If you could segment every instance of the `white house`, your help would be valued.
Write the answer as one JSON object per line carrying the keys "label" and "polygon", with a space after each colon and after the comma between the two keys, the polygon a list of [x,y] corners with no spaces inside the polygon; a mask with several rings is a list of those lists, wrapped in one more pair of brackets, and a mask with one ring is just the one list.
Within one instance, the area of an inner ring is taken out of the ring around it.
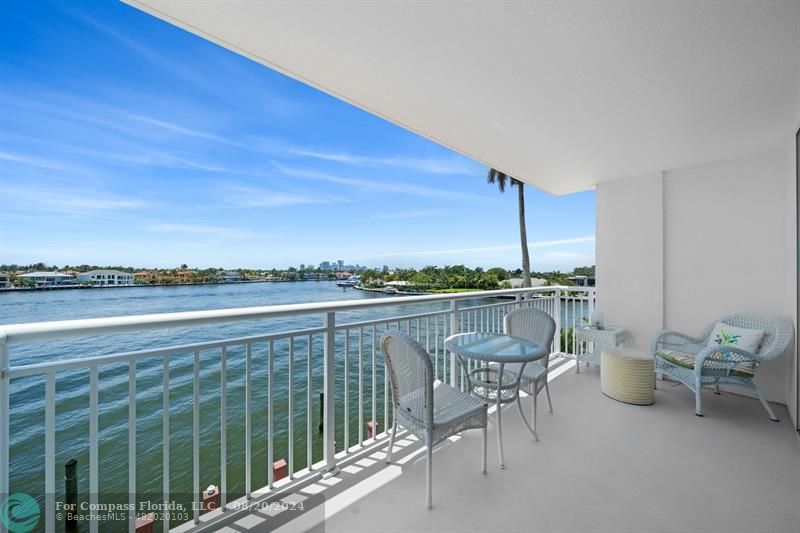
{"label": "white house", "polygon": [[18,277],[33,281],[37,287],[44,287],[67,286],[75,284],[75,276],[60,272],[38,272],[27,273],[19,275]]}
{"label": "white house", "polygon": [[242,280],[241,274],[237,271],[221,271],[216,276],[216,280],[227,283],[232,282],[238,282]]}
{"label": "white house", "polygon": [[77,274],[77,279],[79,283],[89,283],[98,286],[125,286],[134,284],[134,274],[115,270],[93,270]]}

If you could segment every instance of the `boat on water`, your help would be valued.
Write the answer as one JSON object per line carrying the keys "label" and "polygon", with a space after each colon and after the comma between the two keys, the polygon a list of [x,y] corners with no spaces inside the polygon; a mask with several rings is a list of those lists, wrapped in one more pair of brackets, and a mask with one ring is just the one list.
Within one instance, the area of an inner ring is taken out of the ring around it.
{"label": "boat on water", "polygon": [[344,280],[337,281],[336,284],[337,286],[345,288],[349,287],[353,287],[361,283],[361,279],[359,275],[354,275]]}
{"label": "boat on water", "polygon": [[383,289],[383,293],[386,294],[398,294],[398,289],[394,287],[387,287]]}

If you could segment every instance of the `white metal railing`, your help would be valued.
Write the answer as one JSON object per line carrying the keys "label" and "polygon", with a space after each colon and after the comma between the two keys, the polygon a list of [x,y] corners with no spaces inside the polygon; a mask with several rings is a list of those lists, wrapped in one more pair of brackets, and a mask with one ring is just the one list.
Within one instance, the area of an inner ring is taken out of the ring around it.
{"label": "white metal railing", "polygon": [[[397,328],[415,337],[432,355],[436,378],[461,387],[455,357],[444,351],[444,338],[460,331],[502,331],[504,314],[519,306],[533,306],[550,313],[558,326],[552,349],[555,354],[585,349],[576,343],[572,330],[594,309],[594,287],[555,287],[374,299],[49,322],[0,326],[0,496],[8,495],[12,486],[9,472],[14,439],[10,433],[12,382],[29,378],[44,378],[44,522],[46,531],[55,531],[57,378],[88,371],[88,422],[89,504],[94,508],[100,499],[100,412],[101,372],[110,369],[127,376],[127,504],[136,509],[137,484],[137,404],[153,400],[142,393],[137,396],[137,382],[159,390],[161,417],[161,498],[168,505],[174,492],[170,482],[177,476],[170,465],[170,443],[177,425],[171,425],[171,406],[176,400],[173,393],[191,381],[191,519],[198,524],[201,510],[201,413],[210,393],[201,389],[201,380],[218,379],[218,427],[220,504],[224,511],[229,495],[229,465],[229,456],[242,450],[230,450],[228,432],[242,429],[229,422],[228,396],[243,391],[243,404],[234,412],[244,414],[243,462],[244,496],[249,499],[253,492],[253,417],[262,404],[253,400],[255,394],[266,399],[266,488],[274,489],[273,464],[277,450],[287,461],[289,479],[304,470],[335,471],[337,448],[345,454],[378,438],[378,427],[390,428],[389,386],[377,340],[385,330]],[[323,316],[323,326],[281,332],[16,366],[11,363],[12,347],[28,343],[159,329],[273,319],[298,315]],[[356,310],[449,302],[449,309],[338,324],[336,315]],[[321,443],[313,430],[314,387],[322,379]],[[284,413],[276,413],[276,383],[278,379],[286,381]],[[254,380],[256,362],[265,363],[266,383]],[[458,302],[479,299],[491,302],[460,308]],[[128,530],[135,530],[136,510],[128,512]],[[101,525],[95,519],[88,524],[95,533]],[[315,462],[314,451],[321,449],[322,461]],[[170,529],[169,519],[164,517],[163,531]],[[298,416],[306,411],[298,431]],[[296,456],[304,447],[305,457]]]}

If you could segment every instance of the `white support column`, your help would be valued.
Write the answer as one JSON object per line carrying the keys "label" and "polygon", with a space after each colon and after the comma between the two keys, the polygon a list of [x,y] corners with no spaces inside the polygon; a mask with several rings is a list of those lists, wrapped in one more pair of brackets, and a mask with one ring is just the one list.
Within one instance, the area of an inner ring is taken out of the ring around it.
{"label": "white support column", "polygon": [[323,423],[323,438],[325,470],[323,477],[331,477],[338,473],[335,456],[335,328],[335,312],[328,312],[325,316],[324,325],[325,329],[324,338],[324,371],[323,378],[324,382]]}

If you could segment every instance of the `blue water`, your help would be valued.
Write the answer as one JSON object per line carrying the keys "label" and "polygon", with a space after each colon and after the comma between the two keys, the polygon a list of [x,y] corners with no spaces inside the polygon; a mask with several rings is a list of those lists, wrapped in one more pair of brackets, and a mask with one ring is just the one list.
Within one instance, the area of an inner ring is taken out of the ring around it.
{"label": "blue water", "polygon": [[[292,282],[162,287],[144,287],[0,293],[0,324],[5,324],[353,299],[391,299],[395,297],[337,287],[333,282]],[[309,328],[323,325],[319,315],[83,338],[12,346],[10,357],[14,366]],[[128,471],[128,364],[124,363],[101,367],[99,383],[100,502],[127,501]],[[11,492],[27,492],[44,502],[44,377],[16,378],[11,386]],[[162,358],[138,362],[136,370],[137,404],[137,500],[160,501],[162,452]],[[57,499],[63,496],[63,464],[72,457],[78,460],[79,492],[88,501],[88,370],[59,372],[56,383],[56,451]],[[170,482],[173,499],[188,506],[192,499],[192,353],[170,357]],[[201,487],[220,483],[220,373],[218,349],[201,353]],[[229,501],[244,494],[244,348],[230,348],[227,366],[227,470]],[[264,342],[253,346],[252,476],[254,489],[267,484],[267,346]],[[288,457],[288,341],[275,342],[273,377],[273,420],[274,460]],[[295,471],[306,466],[307,341],[301,337],[296,341],[293,377]],[[357,377],[360,368],[364,373],[364,420],[371,419],[371,328],[366,329],[364,341],[364,365],[358,365],[356,336],[351,337],[348,365],[351,393],[348,398],[350,445],[356,444],[358,433]],[[321,460],[321,434],[316,430],[319,413],[318,391],[322,389],[322,338],[316,336],[312,348],[312,449],[314,462]],[[336,314],[337,324],[446,309],[448,303],[404,305]],[[337,336],[337,451],[343,448],[343,335]],[[376,417],[382,431],[385,426],[383,400],[384,388],[382,358],[376,357]],[[103,529],[124,529],[124,524],[105,524]]]}

